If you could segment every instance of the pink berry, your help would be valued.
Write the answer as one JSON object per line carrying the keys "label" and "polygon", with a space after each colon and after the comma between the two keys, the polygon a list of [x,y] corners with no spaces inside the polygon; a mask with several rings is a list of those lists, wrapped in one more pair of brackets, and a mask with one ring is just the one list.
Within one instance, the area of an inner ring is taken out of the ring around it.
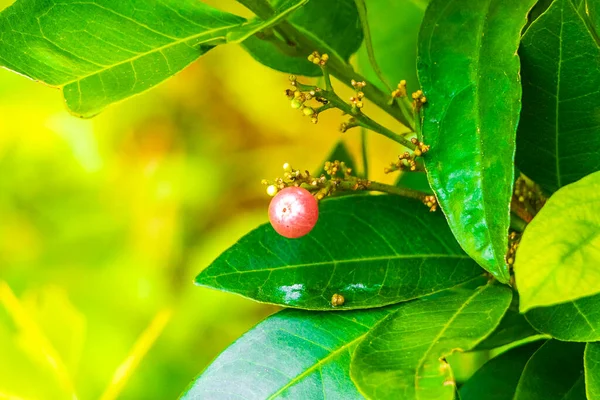
{"label": "pink berry", "polygon": [[310,192],[305,189],[297,187],[287,187],[277,193],[273,198],[269,207],[269,219],[276,232],[285,237],[290,238],[298,238],[307,234],[312,230],[316,223],[318,218],[318,204],[316,199]]}

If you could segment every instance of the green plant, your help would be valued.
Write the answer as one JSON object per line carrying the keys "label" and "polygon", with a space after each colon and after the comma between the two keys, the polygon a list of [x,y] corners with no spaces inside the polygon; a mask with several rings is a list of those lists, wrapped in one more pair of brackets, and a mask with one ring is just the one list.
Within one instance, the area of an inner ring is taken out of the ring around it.
{"label": "green plant", "polygon": [[[511,398],[520,399],[600,399],[600,260],[600,36],[600,0],[465,0],[399,1],[392,6],[381,0],[238,0],[257,16],[250,20],[212,8],[196,0],[128,1],[18,0],[0,15],[0,65],[61,89],[70,112],[89,118],[110,104],[152,88],[219,44],[240,43],[259,63],[292,74],[286,94],[291,105],[317,124],[321,113],[336,108],[346,115],[340,130],[369,130],[391,139],[401,155],[385,172],[403,171],[396,186],[370,181],[366,156],[359,175],[344,145],[335,148],[322,172],[314,174],[285,165],[283,177],[264,182],[270,195],[296,185],[310,192],[320,201],[319,221],[307,236],[286,240],[266,224],[249,233],[199,274],[195,283],[288,308],[268,318],[224,351],[185,391],[183,398],[313,398],[452,399]],[[447,359],[454,351],[485,352],[503,349],[465,382],[457,382]],[[390,129],[366,114],[373,103],[409,130]],[[365,58],[358,64],[366,76],[356,73],[349,60],[365,39]],[[335,91],[331,76],[354,90],[348,103]],[[322,77],[322,85],[303,84],[295,75]],[[402,73],[405,77],[393,91],[390,85]],[[421,88],[413,81],[415,60]],[[368,190],[388,195],[367,195]]]}

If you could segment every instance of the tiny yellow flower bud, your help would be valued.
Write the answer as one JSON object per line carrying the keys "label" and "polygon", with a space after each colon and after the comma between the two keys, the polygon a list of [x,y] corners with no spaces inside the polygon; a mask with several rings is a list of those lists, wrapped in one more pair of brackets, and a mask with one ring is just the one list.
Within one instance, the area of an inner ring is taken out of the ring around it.
{"label": "tiny yellow flower bud", "polygon": [[284,163],[283,166],[283,170],[286,172],[292,172],[292,168],[290,164],[288,163]]}
{"label": "tiny yellow flower bud", "polygon": [[278,191],[278,189],[275,185],[271,185],[267,187],[267,194],[272,197],[276,195]]}
{"label": "tiny yellow flower bud", "polygon": [[316,112],[310,107],[306,107],[302,109],[303,114],[306,116],[310,116],[314,114]]}
{"label": "tiny yellow flower bud", "polygon": [[299,109],[302,105],[302,103],[297,99],[293,99],[291,102],[291,107],[294,109]]}

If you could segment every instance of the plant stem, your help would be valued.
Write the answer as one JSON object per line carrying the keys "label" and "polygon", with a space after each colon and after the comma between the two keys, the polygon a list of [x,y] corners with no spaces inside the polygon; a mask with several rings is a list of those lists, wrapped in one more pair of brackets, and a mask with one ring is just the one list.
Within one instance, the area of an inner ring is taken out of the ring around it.
{"label": "plant stem", "polygon": [[367,131],[365,128],[361,128],[361,149],[363,165],[363,174],[365,179],[368,179],[368,166],[367,145]]}
{"label": "plant stem", "polygon": [[406,188],[402,188],[392,185],[376,182],[371,181],[368,186],[367,190],[387,193],[401,196],[420,200],[422,201],[429,194],[411,189]]}
{"label": "plant stem", "polygon": [[[314,51],[318,51],[322,54],[327,53],[331,57],[328,61],[328,67],[332,75],[351,88],[351,81],[365,81],[367,84],[363,91],[368,99],[404,125],[414,130],[414,121],[410,117],[410,112],[405,116],[407,110],[401,110],[407,105],[400,103],[390,102],[391,94],[386,94],[362,76],[354,71],[351,65],[347,63],[337,54],[330,49],[326,48],[315,39],[303,33],[287,21],[283,21],[277,25],[273,29],[286,39],[289,46],[295,46],[297,53],[302,54],[306,57]],[[273,15],[274,11],[270,4],[265,0],[239,0],[242,4],[253,12],[262,19],[267,19]]]}
{"label": "plant stem", "polygon": [[[416,147],[411,141],[381,125],[367,116],[358,108],[352,106],[344,101],[333,91],[322,90],[318,92],[318,96],[327,100],[345,113],[353,117],[358,123],[358,125],[383,135],[400,144],[414,151]],[[298,85],[299,88],[304,88],[309,89],[312,88],[304,85]]]}

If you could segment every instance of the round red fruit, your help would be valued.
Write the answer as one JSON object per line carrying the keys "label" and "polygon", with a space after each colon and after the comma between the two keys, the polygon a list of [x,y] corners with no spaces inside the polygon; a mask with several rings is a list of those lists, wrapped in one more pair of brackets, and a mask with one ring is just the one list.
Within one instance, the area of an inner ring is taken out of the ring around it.
{"label": "round red fruit", "polygon": [[285,237],[290,238],[298,238],[307,234],[312,230],[316,223],[318,218],[318,204],[316,199],[310,192],[305,189],[297,187],[287,187],[277,193],[273,198],[269,207],[269,219],[276,232]]}

